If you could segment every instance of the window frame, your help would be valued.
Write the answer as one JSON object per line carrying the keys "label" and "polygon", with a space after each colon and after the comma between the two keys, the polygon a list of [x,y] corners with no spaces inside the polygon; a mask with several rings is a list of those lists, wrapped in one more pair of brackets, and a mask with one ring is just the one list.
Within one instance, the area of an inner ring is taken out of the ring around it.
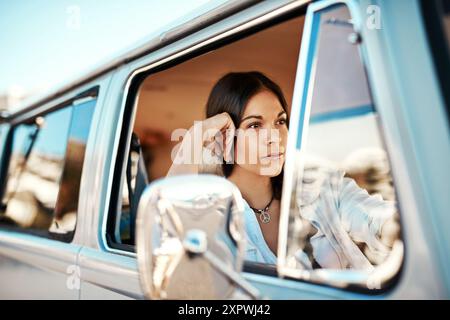
{"label": "window frame", "polygon": [[[320,18],[319,12],[340,5],[346,6],[352,19],[354,32],[361,36],[363,24],[359,9],[353,0],[324,0],[309,5],[305,21],[304,32],[297,70],[290,120],[290,128],[287,147],[280,216],[277,269],[278,275],[288,279],[345,291],[365,294],[373,296],[391,291],[400,279],[405,261],[405,244],[403,240],[403,254],[401,264],[392,277],[386,279],[382,288],[369,289],[357,284],[349,282],[339,283],[326,282],[326,280],[315,281],[309,280],[310,273],[296,272],[288,267],[286,258],[290,204],[293,186],[294,168],[294,157],[290,156],[304,145],[311,119],[310,114],[311,104],[309,90],[313,60],[317,55],[317,42],[315,38],[320,26],[317,22]],[[363,40],[358,45],[359,56],[365,73],[369,92],[372,98],[372,106],[374,110],[378,110],[372,95],[372,85],[367,70],[367,58],[363,53],[365,44]],[[397,192],[397,188],[394,188],[400,215],[400,228],[401,240],[405,239],[403,232],[403,220],[401,206]],[[385,133],[379,124],[379,133],[386,150],[389,162],[392,163]],[[391,172],[394,186],[398,186],[393,172]],[[382,121],[380,116],[378,124]]]}
{"label": "window frame", "polygon": [[[137,108],[137,96],[141,83],[152,74],[160,72],[211,51],[219,49],[227,45],[240,40],[286,21],[306,14],[307,9],[311,4],[311,0],[298,0],[267,12],[260,16],[249,20],[228,30],[222,30],[217,34],[203,40],[199,43],[191,44],[182,50],[163,58],[132,69],[124,82],[124,88],[121,106],[121,119],[115,135],[115,144],[117,151],[112,163],[112,183],[108,190],[107,208],[101,219],[101,243],[106,252],[137,258],[135,246],[125,245],[111,242],[110,234],[114,234],[115,225],[111,225],[111,221],[117,221],[119,205],[119,199],[125,181],[126,159],[130,146],[132,130]],[[279,277],[276,266],[249,262],[245,262],[243,272],[250,272],[255,274]]]}
{"label": "window frame", "polygon": [[[62,102],[52,103],[48,106],[38,106],[31,109],[24,109],[4,119],[1,124],[2,126],[7,125],[6,134],[2,148],[2,154],[0,160],[0,197],[3,199],[7,184],[7,179],[11,157],[12,148],[14,133],[16,128],[21,125],[40,116],[45,116],[54,112],[68,108],[72,108],[78,105],[82,101],[86,99],[92,99],[97,100],[94,108],[96,108],[99,96],[100,86],[96,85],[86,89],[70,98],[62,100]],[[66,234],[59,235],[48,232],[48,237],[39,233],[44,231],[37,229],[27,229],[15,226],[11,226],[0,224],[0,231],[9,231],[36,236],[40,238],[61,242],[69,244],[73,243],[78,225],[79,211],[78,213],[79,203],[79,197],[77,200],[77,217],[74,230]],[[71,122],[68,127],[68,135],[70,134]],[[61,179],[64,169],[64,165],[61,174]],[[71,113],[70,121],[73,121]],[[66,155],[64,153],[64,164]],[[83,170],[84,168],[84,159],[83,161]],[[57,197],[59,197],[59,188]]]}

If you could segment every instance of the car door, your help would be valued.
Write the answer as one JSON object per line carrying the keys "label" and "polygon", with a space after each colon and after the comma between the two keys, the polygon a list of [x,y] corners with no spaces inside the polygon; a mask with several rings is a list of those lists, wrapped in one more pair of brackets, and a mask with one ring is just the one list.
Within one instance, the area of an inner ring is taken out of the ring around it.
{"label": "car door", "polygon": [[[443,163],[449,159],[445,106],[441,100],[433,68],[411,68],[430,64],[430,57],[426,38],[421,37],[420,3],[383,2],[376,5],[369,1],[318,1],[308,7],[293,101],[289,140],[283,196],[281,233],[278,257],[278,271],[284,279],[267,277],[246,273],[246,277],[256,286],[273,298],[294,299],[350,299],[442,298],[448,296],[447,270],[441,262],[449,260],[439,243],[446,247],[448,241],[436,242],[436,237],[446,232],[431,228],[430,222],[440,220],[440,212],[425,204],[430,197],[443,208],[446,201],[441,189],[435,189],[435,194],[429,193],[444,181],[420,181],[419,174],[429,177],[434,176],[430,170],[440,171],[439,175],[448,176],[449,171]],[[302,187],[297,186],[294,176],[299,173],[306,177],[308,167],[307,154],[315,154],[314,168],[336,165],[341,158],[348,175],[353,172],[353,179],[362,186],[369,180],[361,181],[358,176],[360,168],[383,157],[383,166],[368,170],[390,172],[389,187],[377,190],[382,197],[395,199],[399,212],[401,250],[391,254],[381,276],[391,280],[383,285],[366,283],[354,286],[353,280],[359,276],[358,270],[338,273],[322,269],[320,279],[313,279],[312,273],[303,273],[288,265],[287,255],[294,240],[303,237],[287,226],[293,221],[291,200],[297,188],[306,188],[305,179]],[[433,162],[422,159],[428,166],[423,166],[416,162],[417,157],[426,158],[433,148],[438,154]],[[422,113],[419,104],[425,97],[434,108]],[[414,49],[410,49],[404,41],[398,39],[414,39]],[[401,11],[402,23],[393,13]],[[429,140],[419,137],[426,132]],[[407,75],[412,72],[418,73],[413,78]],[[417,118],[417,112],[422,114],[421,122]],[[432,120],[437,125],[430,129]],[[422,150],[419,156],[414,150]],[[298,155],[302,161],[296,163]]]}

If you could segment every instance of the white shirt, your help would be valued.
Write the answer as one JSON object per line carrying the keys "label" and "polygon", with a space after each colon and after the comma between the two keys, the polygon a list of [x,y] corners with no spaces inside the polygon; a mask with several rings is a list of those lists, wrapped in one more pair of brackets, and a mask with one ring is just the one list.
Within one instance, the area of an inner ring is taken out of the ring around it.
{"label": "white shirt", "polygon": [[[355,269],[372,270],[373,266],[354,242],[364,242],[372,252],[379,255],[386,256],[390,250],[378,239],[384,222],[396,213],[395,202],[383,200],[380,195],[369,195],[367,191],[359,187],[353,179],[344,177],[344,171],[324,171],[311,172],[309,177],[304,176],[301,191],[297,193],[297,205],[299,209],[299,218],[309,221],[318,231],[310,239],[313,257],[322,268],[337,269],[351,268]],[[245,226],[247,234],[246,260],[271,264],[276,264],[276,256],[269,248],[265,240],[253,210],[245,203]],[[311,263],[304,252],[300,248],[295,255],[299,268],[312,268]]]}

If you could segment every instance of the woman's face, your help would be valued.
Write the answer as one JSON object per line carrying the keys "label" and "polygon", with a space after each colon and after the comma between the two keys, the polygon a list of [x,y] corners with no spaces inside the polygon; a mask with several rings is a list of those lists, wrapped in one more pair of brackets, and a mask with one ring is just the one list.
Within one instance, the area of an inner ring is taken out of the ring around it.
{"label": "woman's face", "polygon": [[253,96],[249,101],[245,109],[236,135],[235,152],[235,165],[259,175],[263,175],[273,177],[280,174],[284,164],[288,131],[287,124],[287,115],[276,95],[269,91],[262,91]]}

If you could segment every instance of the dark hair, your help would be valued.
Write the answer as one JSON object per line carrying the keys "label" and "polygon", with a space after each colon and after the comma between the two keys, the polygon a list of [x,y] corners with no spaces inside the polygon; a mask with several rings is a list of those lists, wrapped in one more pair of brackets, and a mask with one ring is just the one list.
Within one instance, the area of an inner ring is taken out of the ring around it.
{"label": "dark hair", "polygon": [[[235,72],[229,73],[222,77],[214,86],[209,96],[206,106],[206,118],[225,112],[229,114],[237,128],[239,127],[245,107],[251,98],[256,94],[266,90],[275,94],[286,113],[288,108],[285,98],[280,87],[261,72],[255,71],[249,72]],[[281,199],[281,195],[283,179],[283,169],[278,176],[271,178],[273,192],[275,199]],[[222,169],[225,177],[229,177],[235,165],[223,162]]]}

